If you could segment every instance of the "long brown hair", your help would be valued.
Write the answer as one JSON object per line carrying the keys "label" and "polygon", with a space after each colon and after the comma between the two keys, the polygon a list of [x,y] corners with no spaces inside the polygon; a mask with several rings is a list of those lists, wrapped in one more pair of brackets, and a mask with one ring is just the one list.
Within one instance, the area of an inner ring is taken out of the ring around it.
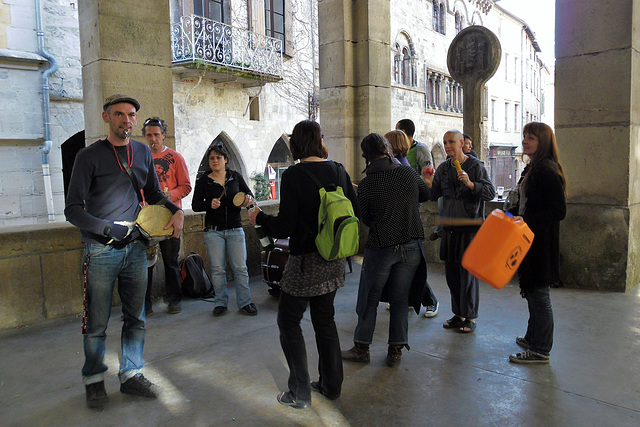
{"label": "long brown hair", "polygon": [[557,165],[557,173],[561,176],[566,197],[566,178],[561,164],[559,160],[558,150],[555,135],[551,127],[544,123],[540,122],[529,122],[524,127],[522,133],[536,136],[538,139],[538,147],[535,154],[530,157],[530,164],[532,168],[544,161],[549,160]]}

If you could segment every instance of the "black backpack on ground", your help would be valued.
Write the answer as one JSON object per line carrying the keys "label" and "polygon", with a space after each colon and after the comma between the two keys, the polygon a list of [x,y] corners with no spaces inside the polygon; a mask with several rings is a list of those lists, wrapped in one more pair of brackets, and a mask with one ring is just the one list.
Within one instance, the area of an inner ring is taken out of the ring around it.
{"label": "black backpack on ground", "polygon": [[190,252],[180,263],[180,284],[183,295],[192,298],[206,298],[214,296],[214,290],[210,279],[204,267],[204,262],[201,256],[194,252]]}

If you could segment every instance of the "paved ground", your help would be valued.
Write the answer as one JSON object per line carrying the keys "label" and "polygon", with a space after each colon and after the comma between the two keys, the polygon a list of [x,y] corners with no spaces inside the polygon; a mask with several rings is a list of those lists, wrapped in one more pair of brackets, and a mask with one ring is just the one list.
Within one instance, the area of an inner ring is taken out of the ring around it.
{"label": "paved ground", "polygon": [[[163,303],[156,303],[157,314],[149,319],[145,353],[145,374],[167,390],[158,401],[123,395],[118,390],[119,309],[115,307],[108,331],[107,363],[110,368],[105,382],[112,403],[102,412],[86,409],[80,371],[83,361],[79,318],[59,320],[27,328],[0,331],[0,426],[126,426],[130,425],[193,426],[227,425],[248,426],[640,426],[640,299],[637,291],[625,294],[559,289],[551,290],[556,322],[555,342],[550,365],[524,366],[509,364],[507,355],[518,350],[513,338],[524,333],[528,311],[515,283],[499,291],[482,283],[480,315],[476,332],[467,336],[443,329],[442,322],[451,316],[449,298],[441,266],[429,266],[429,280],[441,302],[440,314],[432,320],[409,314],[411,352],[404,352],[401,366],[393,369],[385,366],[388,313],[381,303],[370,365],[346,363],[342,397],[334,402],[314,393],[312,407],[303,411],[281,406],[275,400],[278,391],[285,390],[288,372],[279,344],[276,317],[277,300],[267,294],[267,286],[257,278],[252,282],[253,299],[259,310],[258,317],[248,317],[231,309],[224,317],[212,318],[210,301],[184,300],[181,315],[167,315]],[[356,320],[354,309],[359,271],[358,264],[336,299],[337,320],[343,348],[351,347]],[[317,378],[315,342],[308,314],[303,322],[313,379]]]}

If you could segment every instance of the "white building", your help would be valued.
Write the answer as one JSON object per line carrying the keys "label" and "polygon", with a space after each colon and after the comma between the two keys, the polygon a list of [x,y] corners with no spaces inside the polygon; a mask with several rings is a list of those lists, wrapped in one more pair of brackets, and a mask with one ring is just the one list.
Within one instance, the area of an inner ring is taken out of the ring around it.
{"label": "white building", "polygon": [[[532,31],[524,21],[508,12],[492,1],[430,0],[409,2],[392,1],[391,14],[392,98],[392,111],[398,112],[390,126],[402,118],[411,118],[416,124],[415,139],[430,145],[436,164],[445,158],[441,142],[443,134],[450,129],[462,129],[462,88],[451,76],[447,68],[446,59],[449,46],[459,31],[471,25],[485,26],[495,33],[501,43],[502,55],[500,67],[486,85],[484,104],[485,127],[487,140],[482,142],[488,158],[484,158],[495,185],[510,188],[514,186],[522,169],[520,150],[522,124],[542,119],[543,97],[553,100],[553,90],[543,92],[553,77],[538,56],[540,49]],[[479,151],[479,142],[475,141],[475,150]],[[552,102],[548,113],[553,116]]]}
{"label": "white building", "polygon": [[[274,171],[272,194],[277,196],[279,170],[292,163],[286,139],[296,121],[318,117],[317,36],[317,0],[170,0],[176,149],[185,156],[193,183],[207,147],[214,141],[223,141],[232,153],[232,167],[248,178]],[[0,226],[31,224],[64,220],[64,175],[70,174],[70,162],[62,159],[84,145],[84,128],[77,1],[47,0],[0,2],[0,151],[5,161],[0,164]],[[485,105],[487,163],[496,184],[508,187],[517,178],[517,151],[522,123],[543,117],[543,100],[553,99],[553,92],[543,93],[552,78],[538,57],[539,47],[526,23],[501,9],[491,0],[391,0],[389,53],[391,57],[392,119],[388,129],[374,130],[383,133],[393,128],[397,120],[410,117],[416,124],[416,139],[430,145],[436,163],[446,158],[440,142],[445,131],[454,128],[462,129],[462,87],[451,78],[446,65],[447,49],[458,31],[470,25],[485,25],[500,38],[503,50],[502,65],[487,85]],[[153,106],[144,105],[139,122],[153,114]],[[47,79],[43,76],[53,60],[58,65]],[[45,140],[51,141],[50,151],[44,157],[42,147],[49,148]],[[45,127],[43,110],[48,110],[49,120]],[[183,205],[190,207],[190,196]]]}

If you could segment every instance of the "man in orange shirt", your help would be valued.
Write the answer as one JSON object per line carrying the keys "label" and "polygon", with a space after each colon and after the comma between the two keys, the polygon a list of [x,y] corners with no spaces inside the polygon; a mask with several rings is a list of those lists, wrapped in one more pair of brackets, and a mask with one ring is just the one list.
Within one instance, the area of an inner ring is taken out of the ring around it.
{"label": "man in orange shirt", "polygon": [[[191,186],[188,172],[184,158],[180,154],[164,145],[164,141],[167,131],[167,125],[163,120],[157,117],[151,117],[145,121],[142,130],[146,141],[151,150],[156,171],[161,189],[167,198],[181,208],[181,200],[191,192]],[[168,304],[168,313],[176,314],[181,312],[181,303],[182,295],[180,287],[180,276],[178,258],[180,247],[180,238],[170,238],[159,242],[165,271],[166,300]],[[151,296],[152,274],[153,269],[151,266],[148,270],[148,283],[145,302],[146,316],[153,315]]]}

